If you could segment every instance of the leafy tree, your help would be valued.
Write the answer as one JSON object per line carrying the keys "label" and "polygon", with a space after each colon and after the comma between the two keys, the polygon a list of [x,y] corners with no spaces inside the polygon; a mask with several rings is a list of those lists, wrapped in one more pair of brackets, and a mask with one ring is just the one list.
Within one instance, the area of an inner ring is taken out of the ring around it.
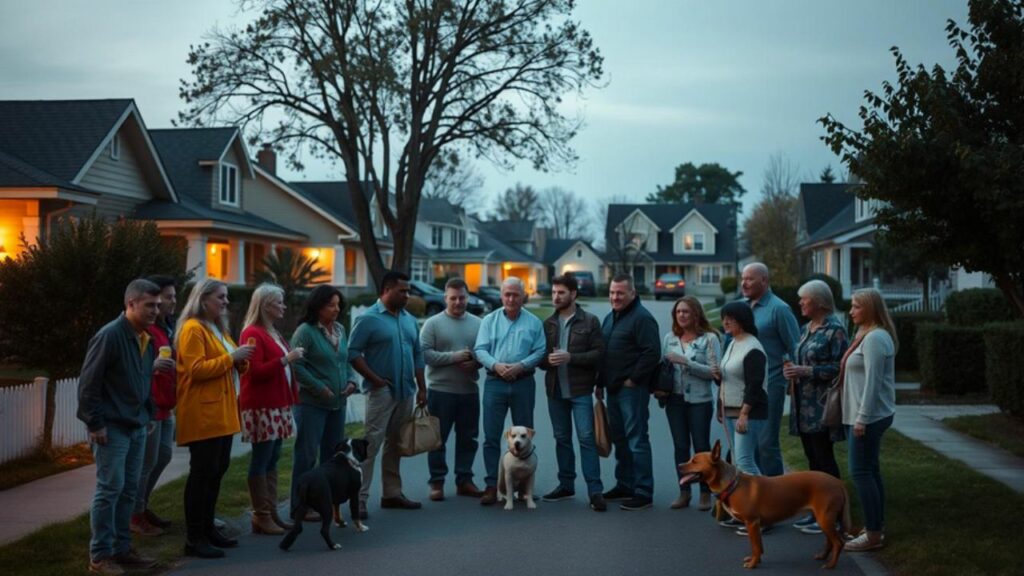
{"label": "leafy tree", "polygon": [[798,200],[792,195],[766,196],[754,208],[744,224],[743,234],[751,251],[771,270],[773,284],[781,286],[796,286],[800,278],[800,264],[796,248],[798,216]]}
{"label": "leafy tree", "polygon": [[837,178],[832,169],[831,165],[827,165],[822,171],[819,176],[819,181],[823,183],[828,183],[830,184],[835,182]]}
{"label": "leafy tree", "polygon": [[187,247],[182,240],[161,238],[154,223],[128,220],[109,223],[95,216],[78,220],[59,220],[45,242],[30,246],[16,258],[0,262],[0,360],[47,371],[51,378],[47,391],[43,446],[44,450],[51,449],[56,380],[75,376],[81,368],[89,341],[101,327],[115,318],[124,310],[124,290],[133,279],[156,274],[166,274],[180,279],[182,284],[192,275],[185,272]]}
{"label": "leafy tree", "polygon": [[881,200],[875,221],[885,230],[894,246],[916,245],[924,261],[989,273],[1019,317],[1024,317],[1024,187],[1024,89],[1024,3],[1020,0],[972,0],[969,5],[969,31],[950,20],[946,27],[948,41],[957,58],[956,69],[948,72],[941,67],[910,66],[899,49],[893,48],[898,79],[895,84],[884,82],[880,94],[868,91],[859,113],[864,128],[856,132],[829,114],[820,120],[826,131],[825,141],[863,182],[857,193],[861,198]]}
{"label": "leafy tree", "polygon": [[513,187],[509,188],[497,197],[494,210],[491,217],[496,220],[525,221],[538,221],[541,215],[540,194],[531,186],[518,183]]}
{"label": "leafy tree", "polygon": [[242,3],[242,8],[260,10],[254,21],[242,30],[212,31],[209,41],[191,48],[189,55],[193,78],[183,81],[180,93],[187,105],[179,120],[196,124],[225,122],[244,125],[252,138],[290,147],[289,162],[300,169],[303,150],[340,163],[346,176],[362,244],[373,279],[379,283],[386,269],[372,228],[370,200],[359,193],[364,177],[373,188],[383,220],[393,237],[393,268],[409,272],[414,244],[415,228],[404,223],[415,222],[423,188],[434,162],[453,163],[464,156],[484,157],[510,168],[517,160],[528,160],[541,170],[572,164],[577,158],[569,143],[581,125],[579,118],[563,116],[558,107],[564,94],[595,85],[603,76],[603,58],[588,32],[572,18],[575,0],[265,0]]}
{"label": "leafy tree", "polygon": [[667,186],[658,186],[658,192],[647,195],[646,202],[657,203],[677,203],[720,204],[739,206],[740,197],[747,192],[740,184],[738,179],[743,173],[739,171],[733,173],[717,163],[695,165],[690,162],[675,167],[675,180]]}
{"label": "leafy tree", "polygon": [[317,266],[316,261],[288,248],[278,248],[276,252],[268,255],[262,261],[263,267],[255,276],[257,282],[268,282],[276,284],[285,291],[285,301],[290,305],[295,304],[295,295],[298,290],[310,287],[315,284],[330,280],[329,274]]}
{"label": "leafy tree", "polygon": [[879,230],[875,235],[872,250],[872,261],[881,273],[890,275],[895,277],[914,278],[922,285],[923,293],[923,306],[925,311],[929,311],[929,279],[944,279],[948,277],[949,267],[930,260],[928,248],[921,241],[897,242],[887,230]]}

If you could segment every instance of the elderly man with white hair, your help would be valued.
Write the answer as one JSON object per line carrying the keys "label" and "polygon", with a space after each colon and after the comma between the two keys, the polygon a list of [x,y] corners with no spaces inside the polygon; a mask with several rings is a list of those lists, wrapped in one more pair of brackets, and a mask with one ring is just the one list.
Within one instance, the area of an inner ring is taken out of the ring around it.
{"label": "elderly man with white hair", "polygon": [[787,381],[783,374],[783,365],[786,359],[793,360],[800,333],[796,319],[789,305],[771,291],[769,283],[769,270],[763,263],[755,262],[744,267],[741,277],[741,290],[745,300],[752,308],[757,329],[757,336],[763,347],[767,357],[769,414],[767,424],[763,427],[757,451],[758,466],[765,476],[778,476],[784,473],[780,441],[780,431],[787,387]]}
{"label": "elderly man with white hair", "polygon": [[533,415],[536,399],[534,371],[545,355],[546,341],[542,323],[534,314],[522,310],[526,296],[523,283],[519,278],[509,277],[502,283],[501,292],[503,307],[488,314],[481,322],[474,350],[477,359],[487,371],[483,397],[483,425],[485,438],[483,452],[486,475],[486,488],[481,501],[482,506],[496,503],[497,474],[500,455],[500,445],[507,413],[511,411],[513,425],[533,427]]}

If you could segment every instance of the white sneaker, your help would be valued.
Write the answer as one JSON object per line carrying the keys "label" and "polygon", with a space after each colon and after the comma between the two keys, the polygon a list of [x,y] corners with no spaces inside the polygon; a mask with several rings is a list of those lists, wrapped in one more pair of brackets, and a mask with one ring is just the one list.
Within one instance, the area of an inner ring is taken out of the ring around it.
{"label": "white sneaker", "polygon": [[879,539],[875,542],[871,542],[867,533],[864,532],[844,545],[844,550],[850,552],[857,552],[868,551],[878,549],[884,547],[884,535],[879,537]]}

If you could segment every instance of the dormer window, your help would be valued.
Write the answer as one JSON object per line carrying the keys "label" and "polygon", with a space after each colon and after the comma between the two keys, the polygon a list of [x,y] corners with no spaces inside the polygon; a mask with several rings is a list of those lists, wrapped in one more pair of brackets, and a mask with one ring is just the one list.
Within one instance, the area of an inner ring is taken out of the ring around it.
{"label": "dormer window", "polygon": [[228,164],[220,164],[219,191],[219,199],[222,204],[233,206],[239,206],[239,190],[238,167]]}
{"label": "dormer window", "polygon": [[111,140],[110,147],[110,158],[113,160],[119,160],[121,151],[121,139],[119,134],[115,134]]}
{"label": "dormer window", "polygon": [[443,241],[443,229],[438,226],[431,226],[431,246],[438,248],[442,247]]}
{"label": "dormer window", "polygon": [[688,233],[683,236],[683,252],[703,252],[704,250],[705,238],[703,233]]}

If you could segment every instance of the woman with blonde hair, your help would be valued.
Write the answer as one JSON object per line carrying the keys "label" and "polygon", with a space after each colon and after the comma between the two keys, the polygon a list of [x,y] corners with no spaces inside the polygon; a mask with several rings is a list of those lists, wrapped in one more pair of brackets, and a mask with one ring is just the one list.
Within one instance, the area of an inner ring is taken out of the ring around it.
{"label": "woman with blonde hair", "polygon": [[[664,336],[662,346],[663,359],[674,365],[674,381],[672,393],[655,392],[664,404],[674,446],[674,452],[677,475],[681,477],[678,465],[688,461],[692,453],[711,451],[710,431],[713,412],[712,369],[721,359],[721,344],[717,334],[708,321],[700,301],[692,296],[685,296],[675,302],[672,312],[672,330]],[[688,507],[691,495],[691,487],[681,487],[680,495],[671,505],[672,510]],[[711,506],[709,486],[701,482],[699,510],[708,510]]]}
{"label": "woman with blonde hair", "polygon": [[898,345],[895,327],[880,293],[872,288],[853,293],[850,315],[858,330],[855,338],[842,359],[840,371],[841,375],[843,424],[847,427],[849,447],[849,469],[864,511],[865,531],[844,546],[847,551],[868,551],[884,546],[884,489],[880,468],[880,450],[882,435],[892,424],[895,411],[895,371],[894,360]]}
{"label": "woman with blonde hair", "polygon": [[248,483],[253,509],[251,524],[253,534],[280,535],[293,526],[280,518],[277,507],[278,462],[283,440],[293,437],[295,429],[291,407],[297,402],[297,392],[290,365],[304,356],[303,348],[291,349],[274,324],[283,318],[286,308],[283,288],[273,284],[260,284],[253,293],[239,340],[254,346],[249,369],[242,377],[239,402],[241,411],[242,441],[252,443],[252,451],[248,475]]}
{"label": "woman with blonde hair", "polygon": [[177,444],[189,447],[190,467],[184,494],[187,539],[185,549],[187,555],[208,558],[224,557],[222,549],[238,546],[237,540],[227,537],[214,527],[214,515],[222,478],[228,467],[233,435],[241,430],[236,391],[239,385],[239,375],[246,370],[253,346],[236,346],[229,334],[227,320],[228,293],[226,283],[208,279],[198,282],[193,288],[185,305],[177,338]]}

